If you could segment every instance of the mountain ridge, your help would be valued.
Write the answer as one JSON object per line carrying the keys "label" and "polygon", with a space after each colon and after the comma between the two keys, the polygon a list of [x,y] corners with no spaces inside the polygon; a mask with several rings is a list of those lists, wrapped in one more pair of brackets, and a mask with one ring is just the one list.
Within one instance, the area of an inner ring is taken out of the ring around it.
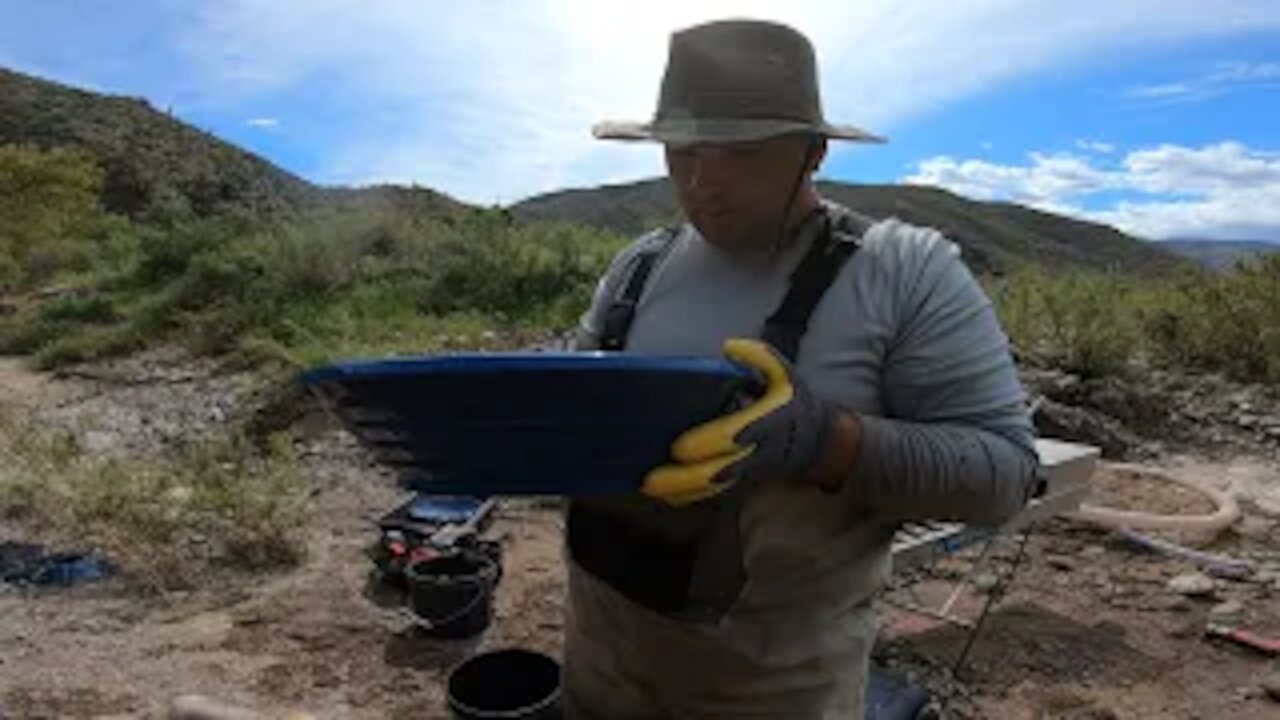
{"label": "mountain ridge", "polygon": [[[173,218],[199,217],[229,212],[268,217],[319,208],[350,210],[365,208],[445,214],[474,207],[431,189],[391,185],[357,188],[319,186],[279,167],[268,160],[158,110],[144,99],[93,92],[0,68],[0,143],[80,148],[101,164],[104,174],[103,208],[138,220],[164,223]],[[825,197],[876,218],[893,217],[938,229],[961,246],[970,265],[980,272],[1001,273],[1026,263],[1140,271],[1169,269],[1185,262],[1175,254],[1102,225],[1045,213],[1009,203],[972,201],[938,188],[906,185],[862,185],[821,180],[818,188]],[[535,196],[502,208],[519,220],[564,220],[632,237],[654,226],[679,220],[679,213],[666,179],[659,178],[590,188],[572,188]]]}
{"label": "mountain ridge", "polygon": [[343,209],[367,206],[411,207],[426,206],[434,210],[452,210],[461,204],[441,192],[423,188],[383,184],[364,187],[329,187],[315,184],[278,166],[267,159],[161,111],[142,98],[94,92],[0,67],[0,143],[32,145],[41,149],[73,147],[89,154],[104,170],[103,208],[136,219],[154,219],[186,214],[204,216],[227,211],[242,211],[267,216],[326,206]]}
{"label": "mountain ridge", "polygon": [[[823,180],[818,182],[819,193],[826,198],[878,219],[895,217],[910,223],[936,228],[962,247],[967,262],[980,272],[1003,273],[1027,262],[1053,267],[1060,263],[1103,270],[1164,271],[1185,264],[1175,253],[1107,226],[1043,212],[1011,203],[973,201],[936,187],[905,185],[863,185]],[[601,227],[626,236],[636,236],[656,226],[678,222],[680,217],[669,183],[664,177],[625,183],[618,183],[592,188],[573,188],[527,198],[510,206],[517,218],[565,220]]]}
{"label": "mountain ridge", "polygon": [[1161,245],[1185,257],[1214,269],[1225,269],[1242,260],[1246,260],[1272,253],[1280,253],[1280,241],[1252,240],[1218,240],[1194,238],[1175,238],[1161,241]]}

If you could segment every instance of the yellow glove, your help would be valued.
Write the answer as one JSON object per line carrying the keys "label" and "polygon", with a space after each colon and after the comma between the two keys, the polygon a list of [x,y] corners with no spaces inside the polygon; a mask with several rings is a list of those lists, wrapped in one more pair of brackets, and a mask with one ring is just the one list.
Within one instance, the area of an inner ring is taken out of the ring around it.
{"label": "yellow glove", "polygon": [[814,394],[795,373],[790,363],[772,347],[758,340],[730,339],[724,345],[725,357],[761,372],[767,385],[763,395],[749,406],[689,430],[676,440],[672,448],[674,463],[653,470],[646,477],[641,490],[645,495],[679,506],[713,497],[739,481],[766,478],[791,479],[808,475],[822,459],[833,436],[837,409]]}

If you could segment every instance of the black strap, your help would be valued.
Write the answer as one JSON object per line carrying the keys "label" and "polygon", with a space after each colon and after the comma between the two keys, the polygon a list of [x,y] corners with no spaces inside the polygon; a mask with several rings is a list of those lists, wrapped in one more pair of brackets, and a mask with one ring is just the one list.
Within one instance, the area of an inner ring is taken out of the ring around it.
{"label": "black strap", "polygon": [[[616,515],[599,509],[581,499],[571,502],[566,525],[569,550],[578,565],[636,603],[675,618],[715,617],[729,606],[745,579],[740,557],[722,557],[724,552],[737,552],[738,543],[716,533],[738,530],[741,497],[729,492],[715,502],[678,510],[682,513],[706,513],[704,529],[693,536],[675,542],[654,532],[631,526]],[[845,262],[858,249],[858,242],[837,239],[830,217],[824,212],[821,232],[790,276],[790,288],[780,307],[767,320],[761,337],[793,361],[813,311]],[[607,309],[600,344],[606,350],[623,350],[646,281],[676,235],[668,233],[666,241],[639,254],[623,291]],[[696,567],[711,568],[727,576],[701,584],[695,579],[706,579],[705,571],[696,573]],[[871,223],[856,217],[864,234]],[[733,597],[723,597],[719,590],[732,591]]]}
{"label": "black strap", "polygon": [[824,227],[804,257],[791,274],[788,293],[776,311],[766,320],[761,336],[792,362],[796,360],[801,339],[807,331],[812,314],[843,265],[859,247],[858,242],[837,240],[834,235],[830,218],[823,213]]}
{"label": "black strap", "polygon": [[655,246],[638,253],[630,276],[622,293],[615,298],[606,310],[599,345],[602,350],[613,351],[620,351],[624,349],[639,301],[649,276],[659,260],[675,239],[676,231],[664,229],[662,241]]}
{"label": "black strap", "polygon": [[[800,341],[806,332],[812,314],[843,265],[859,247],[859,242],[836,240],[830,216],[822,211],[823,229],[790,277],[788,292],[780,306],[766,321],[761,336],[791,361],[796,361]],[[608,351],[620,351],[624,349],[635,314],[649,276],[676,237],[676,231],[665,230],[662,242],[637,254],[632,271],[622,292],[612,302],[605,312],[599,348]],[[863,222],[863,233],[870,223]]]}

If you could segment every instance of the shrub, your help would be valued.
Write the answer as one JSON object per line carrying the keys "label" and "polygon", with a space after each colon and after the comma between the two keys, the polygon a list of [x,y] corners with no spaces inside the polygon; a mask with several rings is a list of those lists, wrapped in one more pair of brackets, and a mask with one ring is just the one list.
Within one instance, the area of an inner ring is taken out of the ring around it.
{"label": "shrub", "polygon": [[1240,381],[1280,384],[1280,255],[1269,255],[1247,262],[1223,272],[1187,268],[1174,275],[1140,277],[1073,271],[1052,276],[1040,269],[1025,269],[992,285],[991,292],[1007,333],[1025,357],[1086,376],[1123,374],[1148,362],[1174,369],[1220,372]]}
{"label": "shrub", "polygon": [[132,229],[127,219],[105,213],[98,204],[104,175],[92,159],[75,151],[59,149],[48,150],[16,145],[0,145],[0,239],[0,291],[24,290],[53,280],[65,273],[82,273],[109,268],[116,269],[129,253]]}
{"label": "shrub", "polygon": [[1006,329],[1015,345],[1025,354],[1040,361],[1090,378],[1126,372],[1141,349],[1140,338],[1133,314],[1134,304],[1139,300],[1129,277],[1080,271],[1051,276],[1039,268],[1026,268],[1001,281],[993,294]]}
{"label": "shrub", "polygon": [[458,338],[493,346],[492,333],[502,336],[540,329],[558,331],[573,325],[588,303],[598,275],[623,242],[613,235],[568,224],[517,223],[506,213],[483,210],[447,214],[393,208],[363,207],[346,211],[318,210],[268,223],[246,216],[222,215],[145,231],[138,238],[129,273],[100,278],[90,307],[64,307],[9,322],[0,335],[0,344],[14,350],[39,353],[42,362],[55,364],[128,351],[165,338],[185,340],[197,353],[243,352],[260,359],[331,357],[334,347],[349,352],[416,352],[460,345]]}
{"label": "shrub", "polygon": [[1280,383],[1280,255],[1271,255],[1244,262],[1225,272],[1189,272],[1167,282],[1144,315],[1145,329],[1153,350],[1161,361],[1172,367],[1188,367],[1222,372],[1239,380]]}

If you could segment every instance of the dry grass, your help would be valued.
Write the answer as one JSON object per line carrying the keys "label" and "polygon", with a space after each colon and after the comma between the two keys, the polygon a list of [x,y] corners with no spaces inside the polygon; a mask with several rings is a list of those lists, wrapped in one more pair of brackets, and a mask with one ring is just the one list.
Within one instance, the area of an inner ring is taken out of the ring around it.
{"label": "dry grass", "polygon": [[283,438],[274,438],[264,453],[245,441],[231,437],[199,441],[174,459],[144,460],[105,458],[86,452],[73,432],[33,427],[12,410],[0,412],[0,512],[46,542],[79,549],[96,548],[116,563],[133,582],[149,590],[161,591],[197,586],[212,569],[259,570],[296,565],[304,550],[298,531],[307,493],[288,442]]}

